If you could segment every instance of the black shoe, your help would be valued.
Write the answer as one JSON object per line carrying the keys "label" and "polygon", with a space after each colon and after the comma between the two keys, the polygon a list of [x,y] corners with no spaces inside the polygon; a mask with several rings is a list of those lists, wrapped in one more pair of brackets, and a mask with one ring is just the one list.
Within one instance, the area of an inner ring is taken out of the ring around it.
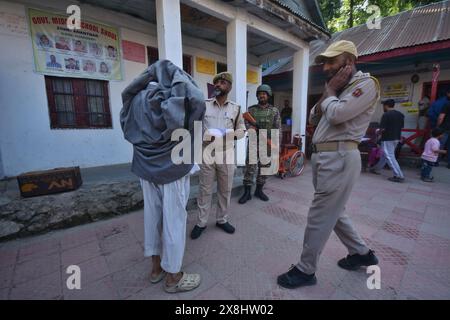
{"label": "black shoe", "polygon": [[347,255],[347,257],[342,259],[338,261],[338,266],[344,269],[349,270],[356,270],[363,266],[377,265],[378,264],[378,260],[376,256],[374,255],[374,251],[370,250],[369,251],[366,255],[355,254],[353,255]]}
{"label": "black shoe", "polygon": [[228,222],[224,223],[218,223],[217,221],[216,226],[218,227],[225,231],[226,233],[233,234],[235,232],[235,228],[229,223]]}
{"label": "black shoe", "polygon": [[191,232],[191,239],[195,239],[199,238],[202,233],[206,228],[206,226],[204,227],[200,227],[197,225],[195,225],[195,226]]}
{"label": "black shoe", "polygon": [[251,195],[251,185],[245,185],[244,188],[245,188],[243,196],[240,198],[238,202],[241,204],[243,204],[245,203],[252,198]]}
{"label": "black shoe", "polygon": [[267,195],[262,191],[263,185],[261,184],[262,185],[257,185],[256,188],[254,195],[255,196],[259,198],[264,201],[268,201],[269,199]]}
{"label": "black shoe", "polygon": [[315,276],[315,274],[309,275],[306,274],[294,266],[293,265],[289,271],[277,277],[277,283],[281,286],[285,288],[292,289],[303,286],[309,286],[317,284],[317,279]]}
{"label": "black shoe", "polygon": [[380,175],[382,174],[374,169],[369,169],[369,172],[376,175]]}
{"label": "black shoe", "polygon": [[400,183],[404,182],[404,178],[400,178],[400,177],[395,176],[393,177],[388,178],[389,181]]}

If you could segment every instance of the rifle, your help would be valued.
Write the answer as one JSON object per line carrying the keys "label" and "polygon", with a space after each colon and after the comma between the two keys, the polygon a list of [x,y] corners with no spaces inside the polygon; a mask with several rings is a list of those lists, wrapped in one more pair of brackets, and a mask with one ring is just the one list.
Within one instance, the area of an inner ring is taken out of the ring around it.
{"label": "rifle", "polygon": [[[243,112],[243,117],[250,125],[256,129],[256,130],[258,134],[259,129],[260,129],[258,125],[257,124],[256,120],[254,118],[249,112],[245,112],[244,114]],[[273,148],[272,147],[271,139],[267,139],[267,143],[269,147],[269,148]]]}

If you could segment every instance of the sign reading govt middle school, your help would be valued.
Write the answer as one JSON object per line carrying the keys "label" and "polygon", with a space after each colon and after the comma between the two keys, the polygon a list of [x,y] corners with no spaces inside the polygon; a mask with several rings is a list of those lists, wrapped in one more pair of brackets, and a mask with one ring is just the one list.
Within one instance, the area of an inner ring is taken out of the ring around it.
{"label": "sign reading govt middle school", "polygon": [[120,42],[118,29],[98,23],[93,23],[83,20],[81,22],[81,30],[71,30],[67,28],[67,16],[51,13],[29,8],[29,19],[35,64],[35,71],[42,74],[109,80],[122,80]]}

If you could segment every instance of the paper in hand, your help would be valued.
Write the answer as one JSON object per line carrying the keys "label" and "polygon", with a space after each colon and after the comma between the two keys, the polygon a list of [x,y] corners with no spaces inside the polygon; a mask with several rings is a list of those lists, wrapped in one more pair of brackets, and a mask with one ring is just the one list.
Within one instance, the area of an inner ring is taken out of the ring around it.
{"label": "paper in hand", "polygon": [[232,129],[218,128],[211,128],[207,130],[207,134],[211,136],[218,137],[222,137],[231,132],[233,132],[233,130]]}

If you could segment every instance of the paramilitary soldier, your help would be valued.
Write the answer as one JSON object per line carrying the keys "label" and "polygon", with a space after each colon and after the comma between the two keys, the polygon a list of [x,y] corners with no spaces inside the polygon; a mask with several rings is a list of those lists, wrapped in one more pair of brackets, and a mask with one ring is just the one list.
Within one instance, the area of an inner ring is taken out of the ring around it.
{"label": "paramilitary soldier", "polygon": [[363,266],[377,265],[378,259],[353,227],[349,217],[344,213],[346,204],[355,183],[361,171],[361,161],[358,145],[366,131],[380,95],[378,81],[370,75],[356,70],[357,49],[352,42],[343,40],[331,44],[326,51],[316,58],[316,63],[323,63],[323,70],[327,77],[323,96],[311,111],[309,122],[317,127],[312,139],[313,151],[311,162],[313,174],[314,196],[308,215],[300,261],[287,272],[278,277],[278,284],[287,288],[294,288],[307,285],[314,285],[317,281],[315,275],[320,254],[333,230],[348,250],[349,254],[344,258],[338,261],[338,266],[347,270],[356,270]]}
{"label": "paramilitary soldier", "polygon": [[[275,107],[269,104],[269,99],[272,95],[272,91],[270,85],[262,84],[257,89],[256,95],[258,100],[258,104],[249,107],[248,111],[256,121],[257,130],[266,129],[268,139],[270,139],[271,129],[281,129],[281,120],[279,110]],[[256,183],[256,189],[254,195],[264,201],[268,201],[269,199],[267,195],[263,191],[263,187],[266,181],[267,176],[262,174],[261,173],[261,167],[270,167],[270,164],[262,165],[259,160],[259,155],[258,158],[258,164],[253,164],[249,163],[249,149],[253,146],[247,146],[247,153],[246,164],[243,182],[245,190],[243,196],[239,199],[239,203],[243,204],[251,199],[251,189],[255,173],[257,172]],[[245,121],[247,129],[253,127],[249,122]]]}

